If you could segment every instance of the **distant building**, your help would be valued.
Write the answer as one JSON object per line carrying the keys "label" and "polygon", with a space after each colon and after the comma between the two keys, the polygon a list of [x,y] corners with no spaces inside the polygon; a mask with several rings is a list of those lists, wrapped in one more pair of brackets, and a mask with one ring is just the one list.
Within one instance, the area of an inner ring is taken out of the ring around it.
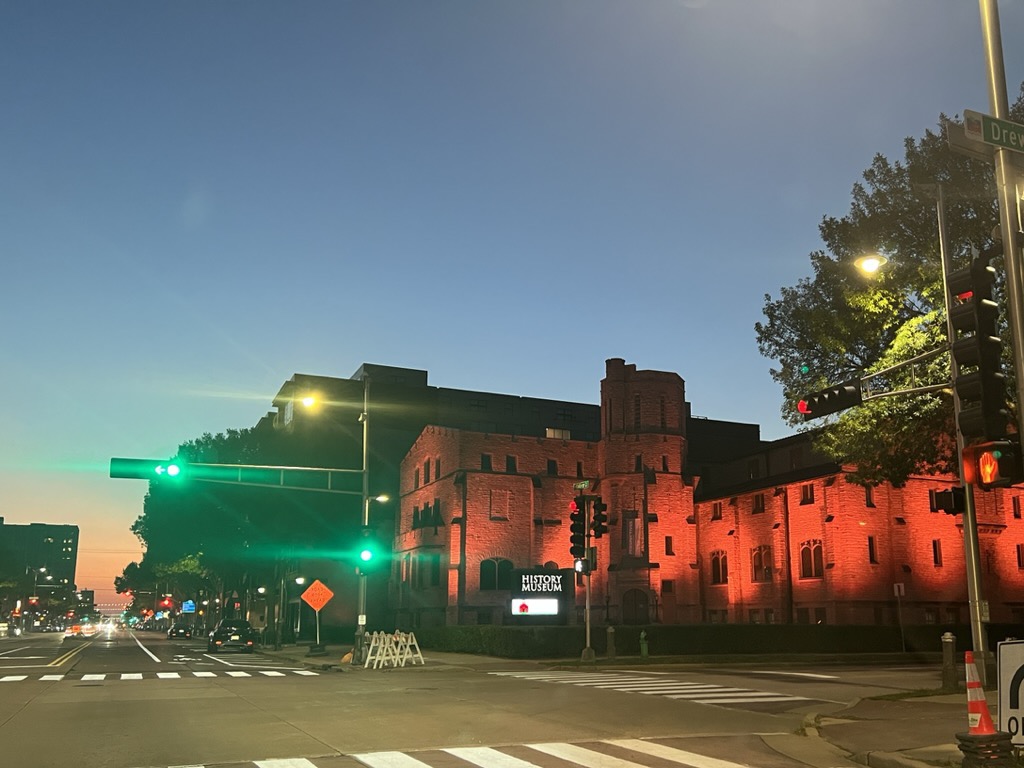
{"label": "distant building", "polygon": [[[358,468],[365,379],[369,377],[370,494],[388,493],[399,502],[373,507],[375,526],[394,529],[394,561],[386,599],[388,610],[370,614],[369,628],[515,622],[513,574],[526,569],[563,573],[576,582],[568,610],[552,620],[579,622],[583,603],[583,576],[574,574],[569,548],[569,504],[579,492],[601,497],[608,506],[609,534],[591,542],[597,551],[591,598],[595,620],[617,623],[686,623],[709,622],[879,624],[966,622],[967,592],[961,517],[931,511],[930,492],[954,485],[949,477],[912,477],[903,488],[848,484],[841,467],[814,453],[807,434],[762,442],[757,426],[692,417],[682,378],[675,373],[640,370],[620,359],[607,360],[600,406],[428,387],[424,371],[364,365],[351,380],[295,375],[279,392],[271,419],[278,428],[320,432],[325,415],[300,412],[300,399],[313,390],[330,393],[332,428],[347,433],[347,465]],[[993,622],[1024,621],[1024,525],[1020,511],[1021,488],[976,494],[984,591]],[[339,600],[334,620],[352,623],[351,600]],[[386,596],[379,591],[369,605],[383,605]]]}
{"label": "distant building", "polygon": [[[3,573],[13,576],[29,574],[31,582],[31,574],[44,570],[36,582],[57,585],[66,592],[74,588],[76,575],[79,535],[79,526],[35,523],[24,525],[4,524],[4,518],[0,516],[0,562]],[[53,576],[52,582],[44,576]]]}

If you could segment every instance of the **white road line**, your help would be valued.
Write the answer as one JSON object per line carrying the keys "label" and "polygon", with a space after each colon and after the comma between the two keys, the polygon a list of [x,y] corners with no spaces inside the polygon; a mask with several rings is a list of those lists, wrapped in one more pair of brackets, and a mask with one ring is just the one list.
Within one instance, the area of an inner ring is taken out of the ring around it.
{"label": "white road line", "polygon": [[21,681],[27,679],[27,675],[12,675],[10,676],[0,677],[0,682],[8,682]]}
{"label": "white road line", "polygon": [[157,677],[161,679],[180,679],[181,677],[178,672],[158,672]]}
{"label": "white road line", "polygon": [[319,673],[308,670],[294,670],[296,675],[309,676],[319,676]]}
{"label": "white road line", "polygon": [[213,672],[207,671],[195,671],[191,674],[198,678],[212,678],[217,676],[217,674]]}
{"label": "white road line", "polygon": [[393,752],[379,752],[349,755],[353,758],[372,768],[431,768],[428,764],[420,761],[404,753],[391,751]]}
{"label": "white road line", "polygon": [[270,677],[283,677],[287,676],[284,673],[272,670],[260,670],[260,674]]}
{"label": "white road line", "polygon": [[81,679],[83,681],[101,681],[105,680],[106,674],[84,674]]}
{"label": "white road line", "polygon": [[273,759],[254,761],[254,765],[258,768],[316,768],[315,764],[304,758],[291,758],[287,759]]}
{"label": "white road line", "polygon": [[792,676],[819,679],[841,679],[836,675],[832,675],[813,673],[773,670],[748,670],[749,674],[775,675],[784,676]]}
{"label": "white road line", "polygon": [[0,653],[0,656],[2,656],[14,653],[30,648],[32,646],[21,646],[23,647],[16,648]]}
{"label": "white road line", "polygon": [[711,704],[734,703],[749,703],[772,702],[787,701],[808,700],[803,697],[795,696],[786,696],[782,695],[774,696],[769,695],[756,697],[749,696],[740,698],[726,698],[718,699],[696,700],[699,703]]}
{"label": "white road line", "polygon": [[501,752],[492,748],[480,747],[482,748],[450,748],[443,751],[482,768],[536,768],[535,764]]}
{"label": "white road line", "polygon": [[130,635],[142,651],[143,650],[154,662],[160,663],[161,661],[158,657],[151,652],[142,643],[135,634]]}
{"label": "white road line", "polygon": [[63,679],[65,675],[61,674],[59,675],[44,675],[40,677],[40,681],[59,681]]}
{"label": "white road line", "polygon": [[233,677],[251,677],[251,674],[247,672],[237,671],[229,671],[231,670],[225,672],[226,675]]}
{"label": "white road line", "polygon": [[572,744],[560,743],[546,743],[542,744],[529,744],[525,746],[551,756],[576,763],[587,768],[643,768],[643,765],[610,755],[583,748]]}
{"label": "white road line", "polygon": [[123,680],[142,680],[144,676],[140,673],[122,673],[120,679]]}
{"label": "white road line", "polygon": [[636,739],[625,739],[621,740],[611,740],[606,743],[621,747],[648,755],[697,768],[736,768],[737,764],[732,762],[685,751],[659,744]]}

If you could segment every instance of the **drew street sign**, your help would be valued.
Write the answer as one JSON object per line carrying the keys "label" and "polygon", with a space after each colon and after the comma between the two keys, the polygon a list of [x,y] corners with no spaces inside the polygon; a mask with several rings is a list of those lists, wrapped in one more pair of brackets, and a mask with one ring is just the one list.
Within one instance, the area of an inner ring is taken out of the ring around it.
{"label": "drew street sign", "polygon": [[1024,153],[1024,125],[1002,120],[970,110],[964,110],[964,131],[966,138]]}

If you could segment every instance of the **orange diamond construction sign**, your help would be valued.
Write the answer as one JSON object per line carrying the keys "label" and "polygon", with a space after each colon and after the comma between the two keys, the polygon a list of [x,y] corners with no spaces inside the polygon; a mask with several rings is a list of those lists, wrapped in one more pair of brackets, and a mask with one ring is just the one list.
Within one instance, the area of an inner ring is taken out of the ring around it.
{"label": "orange diamond construction sign", "polygon": [[328,587],[319,580],[315,580],[302,594],[300,598],[318,612],[333,598],[334,594]]}

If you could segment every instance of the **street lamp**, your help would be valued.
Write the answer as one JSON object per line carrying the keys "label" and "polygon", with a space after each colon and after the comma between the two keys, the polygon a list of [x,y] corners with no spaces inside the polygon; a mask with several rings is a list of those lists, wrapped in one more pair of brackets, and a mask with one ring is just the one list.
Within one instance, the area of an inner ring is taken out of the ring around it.
{"label": "street lamp", "polygon": [[39,576],[43,573],[46,581],[53,581],[53,575],[47,573],[47,567],[43,566],[36,568],[30,566],[26,566],[26,573],[32,570],[33,576],[33,584],[32,593],[26,601],[26,609],[31,605],[33,618],[26,630],[31,631],[33,625],[39,614],[38,602],[39,600],[38,596]]}

